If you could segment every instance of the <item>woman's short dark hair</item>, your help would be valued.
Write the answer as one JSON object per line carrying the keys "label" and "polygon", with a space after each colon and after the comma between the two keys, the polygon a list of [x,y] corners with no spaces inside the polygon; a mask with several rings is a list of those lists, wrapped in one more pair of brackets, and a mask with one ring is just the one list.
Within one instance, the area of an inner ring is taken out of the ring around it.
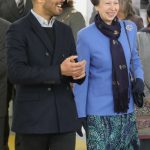
{"label": "woman's short dark hair", "polygon": [[100,0],[91,0],[92,4],[95,6],[97,6],[99,4]]}

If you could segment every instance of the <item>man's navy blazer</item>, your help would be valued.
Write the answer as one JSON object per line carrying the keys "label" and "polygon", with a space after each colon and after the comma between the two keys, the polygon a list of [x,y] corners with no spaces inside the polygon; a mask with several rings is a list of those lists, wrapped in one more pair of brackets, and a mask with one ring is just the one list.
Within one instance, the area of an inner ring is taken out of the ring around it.
{"label": "man's navy blazer", "polygon": [[75,131],[78,127],[77,113],[75,104],[74,99],[70,85],[71,77],[65,77],[61,75],[60,70],[60,65],[63,60],[69,56],[76,54],[74,41],[72,33],[70,27],[56,20],[53,25],[55,29],[55,36],[56,38],[55,47],[54,49],[48,36],[37,20],[31,12],[28,15],[14,23],[10,27],[7,33],[8,62],[8,74],[11,82],[16,84],[16,97],[14,101],[14,117],[13,121],[12,130],[18,133],[61,133]]}
{"label": "man's navy blazer", "polygon": [[7,21],[0,18],[0,118],[3,117],[5,117],[7,113],[6,114],[7,110],[6,109],[7,103],[6,99],[7,95],[7,63],[6,54],[7,50],[5,46],[5,38],[6,32],[8,29],[10,24],[11,23]]}

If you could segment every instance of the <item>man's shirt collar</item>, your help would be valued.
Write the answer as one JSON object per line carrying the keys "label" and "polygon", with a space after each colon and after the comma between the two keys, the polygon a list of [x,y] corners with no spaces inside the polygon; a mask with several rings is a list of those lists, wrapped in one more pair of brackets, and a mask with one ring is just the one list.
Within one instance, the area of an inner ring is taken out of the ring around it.
{"label": "man's shirt collar", "polygon": [[42,27],[53,27],[53,25],[55,21],[55,17],[52,17],[50,21],[48,22],[46,19],[39,15],[35,12],[34,13],[33,9],[31,9],[31,12],[35,17],[38,21]]}

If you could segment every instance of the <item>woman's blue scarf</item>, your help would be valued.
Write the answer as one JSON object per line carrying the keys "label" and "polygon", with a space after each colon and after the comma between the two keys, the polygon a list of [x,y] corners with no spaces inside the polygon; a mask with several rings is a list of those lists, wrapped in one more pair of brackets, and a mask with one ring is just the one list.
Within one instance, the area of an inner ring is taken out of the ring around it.
{"label": "woman's blue scarf", "polygon": [[117,18],[116,18],[113,20],[111,25],[106,24],[101,18],[99,14],[98,13],[95,17],[95,23],[98,30],[110,39],[110,49],[112,60],[112,85],[114,104],[114,111],[118,113],[123,112],[121,113],[125,113],[128,111],[129,107],[129,93],[128,95],[129,83],[128,72],[126,60],[124,53],[123,47],[122,46],[118,39],[120,35],[121,31],[121,27],[119,22]]}

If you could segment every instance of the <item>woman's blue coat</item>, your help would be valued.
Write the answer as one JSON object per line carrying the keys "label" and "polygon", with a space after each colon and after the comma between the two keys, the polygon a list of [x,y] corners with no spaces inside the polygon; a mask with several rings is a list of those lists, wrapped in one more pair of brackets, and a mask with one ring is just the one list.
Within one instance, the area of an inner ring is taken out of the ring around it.
{"label": "woman's blue coat", "polygon": [[[112,90],[112,62],[110,50],[110,45],[109,38],[107,37],[98,30],[94,23],[89,26],[81,30],[78,34],[77,45],[77,49],[79,60],[85,59],[87,63],[86,66],[86,79],[82,85],[75,85],[74,90],[75,99],[77,107],[79,117],[85,117],[88,115],[92,115],[107,116],[118,115],[114,111],[113,95]],[[127,31],[131,45],[132,54],[132,58],[134,65],[135,72],[136,78],[140,78],[143,79],[143,72],[141,62],[137,50],[137,36],[136,38],[137,32],[136,25],[130,21],[125,21]],[[119,39],[123,47],[128,68],[128,73],[131,66],[130,61],[131,63],[131,54],[124,26],[122,21],[120,21],[121,27],[121,33]],[[129,87],[130,101],[129,108],[127,113],[130,113],[134,111],[134,107],[133,103],[132,94],[130,94],[131,87]]]}

